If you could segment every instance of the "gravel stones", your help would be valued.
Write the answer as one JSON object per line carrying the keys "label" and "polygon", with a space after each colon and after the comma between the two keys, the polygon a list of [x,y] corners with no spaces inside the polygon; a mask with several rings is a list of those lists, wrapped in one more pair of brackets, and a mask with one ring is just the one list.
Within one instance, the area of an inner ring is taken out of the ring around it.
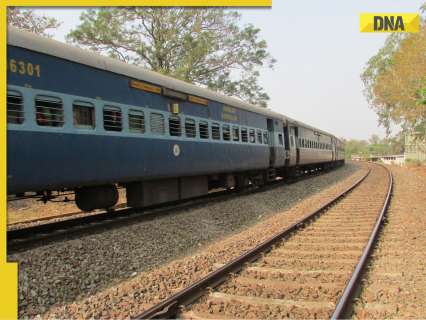
{"label": "gravel stones", "polygon": [[[103,232],[53,244],[9,256],[9,261],[19,261],[19,317],[31,317],[45,313],[44,317],[69,318],[96,317],[120,318],[136,314],[211,271],[220,263],[224,263],[301,217],[305,211],[323,203],[325,194],[330,197],[362,175],[358,165],[349,164],[334,171],[289,185],[262,192],[183,210],[147,221],[108,229]],[[208,244],[234,234],[220,243]],[[259,222],[257,226],[239,234],[243,230]]]}
{"label": "gravel stones", "polygon": [[404,319],[414,318],[418,319],[426,317],[426,217],[426,168],[417,168],[409,169],[392,166],[391,169],[395,180],[393,193],[387,216],[387,222],[381,233],[366,275],[363,280],[363,288],[360,295],[356,300],[353,317],[359,319],[387,319],[391,318]]}

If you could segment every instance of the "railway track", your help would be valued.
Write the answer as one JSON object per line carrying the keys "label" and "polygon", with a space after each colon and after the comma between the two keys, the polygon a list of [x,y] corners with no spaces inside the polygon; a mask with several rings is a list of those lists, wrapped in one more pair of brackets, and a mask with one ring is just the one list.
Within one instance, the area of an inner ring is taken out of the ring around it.
{"label": "railway track", "polygon": [[260,188],[253,187],[242,190],[226,190],[214,192],[210,194],[187,200],[157,205],[145,208],[131,208],[120,206],[113,211],[105,211],[92,214],[85,216],[81,216],[81,212],[77,212],[73,214],[67,214],[64,219],[56,220],[61,217],[56,216],[51,219],[43,218],[39,220],[27,221],[23,225],[31,225],[28,227],[23,227],[19,228],[15,223],[11,229],[7,231],[7,245],[9,253],[20,252],[61,240],[66,239],[74,238],[90,232],[100,232],[112,227],[118,227],[141,221],[151,220],[160,215],[172,214],[176,210],[186,209],[219,201],[224,201],[233,197],[238,196],[247,195],[256,192],[263,192],[283,185],[284,184],[289,184],[321,174],[327,170],[319,170],[306,173],[296,178],[274,181]]}
{"label": "railway track", "polygon": [[370,164],[370,170],[354,184],[316,211],[310,212],[301,220],[256,247],[217,269],[202,279],[142,313],[136,319],[162,318],[211,319],[241,318],[250,319],[277,318],[329,318],[338,319],[348,315],[352,298],[376,239],[385,215],[390,199],[393,181],[391,173],[384,167]]}

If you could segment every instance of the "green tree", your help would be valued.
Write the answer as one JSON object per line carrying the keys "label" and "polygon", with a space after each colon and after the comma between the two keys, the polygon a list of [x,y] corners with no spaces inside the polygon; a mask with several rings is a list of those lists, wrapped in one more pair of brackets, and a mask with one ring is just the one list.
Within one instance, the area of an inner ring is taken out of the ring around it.
{"label": "green tree", "polygon": [[46,37],[50,37],[52,36],[47,30],[53,29],[57,29],[61,24],[57,19],[50,17],[37,15],[34,10],[28,9],[21,9],[17,7],[8,7],[7,18],[8,25],[11,25],[24,30],[42,35]]}
{"label": "green tree", "polygon": [[[426,105],[425,101],[426,75],[426,22],[422,19],[420,32],[416,34],[407,34],[399,33],[391,34],[387,39],[384,46],[380,49],[378,53],[369,60],[361,76],[365,88],[364,93],[371,106],[378,115],[380,124],[386,128],[388,134],[390,134],[390,128],[392,124],[400,125],[403,130],[414,130],[426,128]],[[425,12],[426,7],[426,3],[421,7],[422,12]]]}
{"label": "green tree", "polygon": [[378,135],[374,134],[367,140],[359,140],[353,139],[345,141],[345,155],[347,159],[350,159],[352,155],[355,155],[363,157],[375,156],[388,155],[393,155],[402,154],[404,151],[404,133],[400,133],[394,137],[389,137],[382,139]]}
{"label": "green tree", "polygon": [[221,92],[225,94],[235,96],[250,103],[266,106],[269,97],[258,83],[260,67],[273,67],[275,61],[267,51],[267,42],[260,38],[260,30],[252,25],[239,26],[240,16],[237,12],[220,9],[146,8],[133,7],[129,8],[103,8],[96,10],[92,9],[86,10],[80,17],[81,23],[66,36],[68,41],[115,58]]}
{"label": "green tree", "polygon": [[350,139],[350,140],[345,141],[345,156],[347,159],[351,159],[352,155],[355,155],[365,157],[369,156],[368,143],[367,141],[363,140]]}

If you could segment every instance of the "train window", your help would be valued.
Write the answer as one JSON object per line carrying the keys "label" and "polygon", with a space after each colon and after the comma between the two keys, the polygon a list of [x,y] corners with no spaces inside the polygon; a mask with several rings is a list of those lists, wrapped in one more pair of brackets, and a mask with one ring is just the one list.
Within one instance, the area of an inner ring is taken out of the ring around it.
{"label": "train window", "polygon": [[122,131],[122,113],[120,108],[119,107],[111,106],[104,106],[103,111],[103,115],[104,129],[108,131]]}
{"label": "train window", "polygon": [[[200,137],[202,139],[208,139],[209,137],[209,126],[208,122],[204,121],[200,121],[199,123],[199,127]],[[219,137],[220,139],[220,135],[219,133]]]}
{"label": "train window", "polygon": [[165,133],[164,117],[162,114],[156,113],[151,113],[150,116],[150,125],[151,133],[158,135],[164,135]]}
{"label": "train window", "polygon": [[169,132],[171,136],[181,136],[181,122],[179,117],[177,116],[170,116],[169,119]]}
{"label": "train window", "polygon": [[268,132],[265,131],[263,134],[263,140],[264,144],[268,144],[269,143],[268,139],[269,137],[268,136]]}
{"label": "train window", "polygon": [[19,92],[15,91],[8,91],[7,94],[7,121],[8,123],[17,124],[22,124],[24,121],[23,100],[22,96]]}
{"label": "train window", "polygon": [[262,144],[262,134],[261,130],[257,130],[257,142],[260,144]]}
{"label": "train window", "polygon": [[229,141],[230,139],[230,129],[229,125],[223,125],[222,128],[223,140]]}
{"label": "train window", "polygon": [[290,141],[291,147],[294,147],[294,143],[295,145],[294,141],[294,137],[292,134],[290,137]]}
{"label": "train window", "polygon": [[191,138],[195,138],[196,136],[196,126],[195,121],[196,120],[187,118],[185,121],[185,132],[187,137]]}
{"label": "train window", "polygon": [[254,129],[250,129],[249,132],[249,139],[250,143],[255,143],[256,141],[255,131]]}
{"label": "train window", "polygon": [[212,134],[212,138],[215,140],[220,140],[220,128],[219,124],[215,123],[213,123],[211,127]]}
{"label": "train window", "polygon": [[35,99],[36,117],[36,121],[38,125],[43,126],[59,127],[63,126],[64,122],[63,107],[62,100],[55,97],[37,95]]}
{"label": "train window", "polygon": [[93,129],[95,128],[95,109],[93,104],[91,103],[79,101],[74,101],[73,104],[73,122],[74,126],[78,128]]}
{"label": "train window", "polygon": [[139,133],[145,133],[145,121],[144,114],[142,111],[138,110],[129,110],[128,116],[129,126],[129,130],[130,132]]}
{"label": "train window", "polygon": [[248,135],[247,128],[242,128],[241,131],[241,136],[242,142],[248,142]]}
{"label": "train window", "polygon": [[278,136],[279,144],[282,145],[283,145],[283,135],[280,133]]}
{"label": "train window", "polygon": [[240,139],[240,129],[237,127],[232,127],[232,135],[233,141],[239,141]]}

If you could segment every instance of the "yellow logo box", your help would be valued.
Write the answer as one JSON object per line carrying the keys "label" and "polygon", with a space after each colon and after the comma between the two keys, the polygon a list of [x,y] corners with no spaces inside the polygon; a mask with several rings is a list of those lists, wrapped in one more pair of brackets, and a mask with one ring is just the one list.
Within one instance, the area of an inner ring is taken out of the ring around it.
{"label": "yellow logo box", "polygon": [[360,16],[360,32],[407,32],[412,33],[419,32],[420,26],[420,17],[418,13],[362,13]]}

